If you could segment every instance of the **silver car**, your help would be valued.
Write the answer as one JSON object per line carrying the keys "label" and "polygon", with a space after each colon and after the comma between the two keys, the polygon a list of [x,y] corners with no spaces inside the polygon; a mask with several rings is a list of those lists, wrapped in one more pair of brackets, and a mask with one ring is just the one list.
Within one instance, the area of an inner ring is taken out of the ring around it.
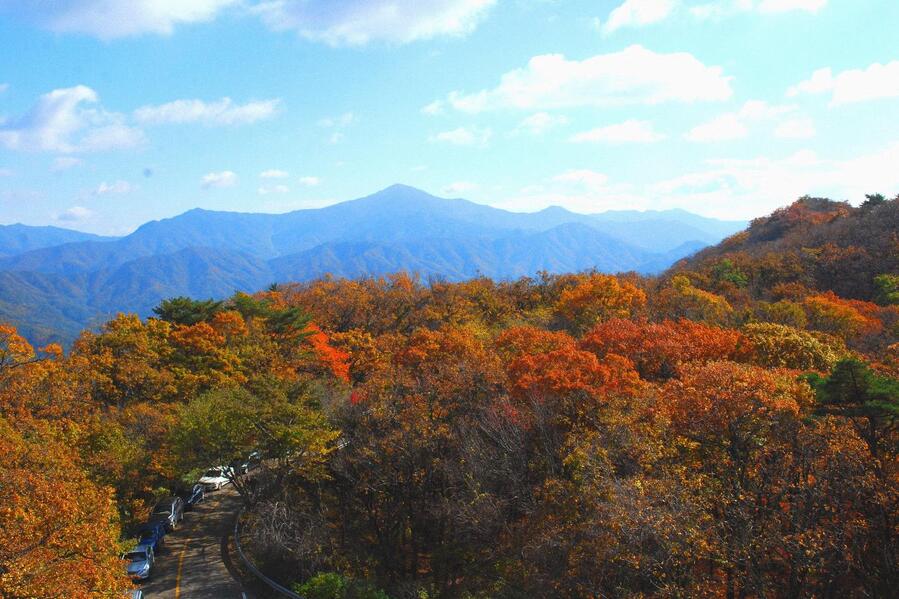
{"label": "silver car", "polygon": [[184,503],[181,498],[173,496],[162,499],[153,507],[150,517],[150,521],[160,521],[164,522],[168,530],[174,530],[183,519]]}
{"label": "silver car", "polygon": [[144,580],[149,577],[154,561],[153,549],[148,546],[138,546],[138,547],[122,555],[122,559],[126,561],[126,566],[127,574],[134,580]]}

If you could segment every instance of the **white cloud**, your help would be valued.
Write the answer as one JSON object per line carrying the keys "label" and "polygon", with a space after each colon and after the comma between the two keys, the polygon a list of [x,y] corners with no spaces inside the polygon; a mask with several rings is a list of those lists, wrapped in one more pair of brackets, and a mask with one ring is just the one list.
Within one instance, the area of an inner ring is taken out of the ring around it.
{"label": "white cloud", "polygon": [[677,6],[676,0],[626,0],[611,12],[605,24],[602,28],[603,33],[609,34],[624,27],[640,27],[656,23],[665,19],[674,11]]}
{"label": "white cloud", "polygon": [[84,164],[84,161],[78,158],[67,156],[63,156],[55,159],[51,165],[50,170],[53,172],[61,172]]}
{"label": "white cloud", "polygon": [[304,176],[299,178],[300,184],[307,187],[311,187],[318,186],[321,182],[320,178],[315,176]]}
{"label": "white cloud", "polygon": [[170,34],[176,25],[212,20],[224,7],[239,3],[239,0],[57,0],[50,2],[35,2],[31,0],[6,0],[0,4],[0,9],[35,22],[48,29],[58,32],[85,34],[103,39],[112,39],[149,33],[158,34]]}
{"label": "white cloud", "polygon": [[547,112],[537,112],[523,119],[516,128],[514,132],[526,132],[535,135],[540,135],[554,128],[567,125],[570,119],[563,115],[554,115]]}
{"label": "white cloud", "polygon": [[807,117],[800,117],[785,121],[778,125],[775,131],[775,136],[782,139],[807,139],[816,136],[816,130],[813,121]]}
{"label": "white cloud", "polygon": [[478,188],[477,184],[466,181],[458,181],[445,186],[442,191],[446,195],[453,195],[470,192]]}
{"label": "white cloud", "polygon": [[290,191],[289,187],[285,185],[274,185],[270,186],[262,186],[258,188],[259,195],[284,194]]}
{"label": "white cloud", "polygon": [[7,168],[0,168],[0,177],[9,177],[13,176],[14,173],[11,169]]}
{"label": "white cloud", "polygon": [[463,146],[486,146],[489,142],[492,136],[492,130],[488,128],[468,127],[460,127],[455,129],[438,133],[430,137],[430,142],[443,142]]}
{"label": "white cloud", "polygon": [[332,145],[335,145],[341,142],[346,137],[343,133],[338,131],[333,133],[327,138],[327,142]]}
{"label": "white cloud", "polygon": [[533,57],[526,67],[511,71],[503,75],[498,87],[470,94],[452,92],[446,101],[458,110],[472,113],[501,108],[532,109],[552,109],[587,106],[603,107],[636,104],[650,105],[671,102],[717,101],[728,99],[732,94],[729,77],[723,75],[720,67],[706,66],[691,54],[682,52],[664,54],[651,51],[639,45],[633,45],[621,51],[599,55],[580,61],[567,59],[558,53]]}
{"label": "white cloud", "polygon": [[201,180],[201,186],[203,189],[232,187],[236,185],[239,177],[233,171],[227,170],[226,171],[216,172],[211,172],[203,176]]}
{"label": "white cloud", "polygon": [[250,102],[245,104],[235,104],[230,98],[226,97],[214,102],[207,102],[197,99],[182,99],[155,106],[144,106],[134,111],[134,116],[137,121],[149,124],[159,124],[172,123],[176,124],[193,123],[201,123],[207,125],[232,125],[249,124],[272,117],[280,111],[281,99],[274,99]]}
{"label": "white cloud", "polygon": [[252,9],[274,30],[293,30],[305,38],[333,45],[362,45],[375,41],[405,43],[447,35],[465,35],[475,28],[496,0],[344,0],[337,2],[330,0],[265,0]]}
{"label": "white cloud", "polygon": [[143,132],[127,125],[123,115],[92,107],[100,102],[98,94],[89,87],[80,85],[70,88],[58,89],[41,96],[27,113],[21,117],[0,125],[0,144],[12,150],[37,151],[49,151],[66,153],[130,148],[140,144],[144,141]]}
{"label": "white cloud", "polygon": [[130,193],[133,189],[132,185],[126,181],[120,180],[112,183],[103,182],[93,191],[94,195],[100,196],[114,194],[125,194]]}
{"label": "white cloud", "polygon": [[714,142],[727,141],[745,138],[749,132],[750,123],[770,121],[795,111],[797,107],[790,105],[772,105],[760,100],[751,100],[744,103],[738,111],[725,113],[695,127],[684,136],[687,140],[695,142]]}
{"label": "white cloud", "polygon": [[0,84],[0,95],[9,89],[9,84],[5,83],[1,83],[3,84]]}
{"label": "white cloud", "polygon": [[569,140],[573,142],[597,142],[620,143],[652,143],[665,139],[665,135],[654,130],[651,122],[631,119],[620,123],[597,128],[575,134]]}
{"label": "white cloud", "polygon": [[289,177],[289,173],[283,170],[275,169],[269,169],[261,172],[259,175],[260,178],[271,179],[285,178]]}
{"label": "white cloud", "polygon": [[835,76],[830,68],[817,69],[809,79],[790,87],[786,93],[790,98],[803,94],[812,94],[831,93],[831,106],[888,98],[899,98],[899,60],[885,64],[875,63],[864,69],[854,69],[841,72]]}
{"label": "white cloud", "polygon": [[57,220],[67,222],[78,222],[89,219],[93,215],[92,211],[82,206],[74,206],[55,216]]}

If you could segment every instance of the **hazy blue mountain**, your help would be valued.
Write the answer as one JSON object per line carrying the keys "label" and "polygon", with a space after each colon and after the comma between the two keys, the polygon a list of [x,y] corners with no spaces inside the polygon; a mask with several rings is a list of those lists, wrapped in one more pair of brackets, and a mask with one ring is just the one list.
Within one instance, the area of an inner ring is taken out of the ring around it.
{"label": "hazy blue mountain", "polygon": [[657,255],[624,244],[618,240],[588,226],[569,222],[547,231],[533,232],[518,231],[499,238],[480,237],[463,239],[441,238],[386,243],[368,242],[326,243],[307,251],[271,260],[270,264],[277,280],[308,280],[327,274],[348,278],[407,270],[416,272],[425,277],[438,277],[449,280],[463,280],[480,274],[495,278],[504,279],[533,275],[542,270],[553,272],[571,272],[594,268],[608,272],[636,270],[644,271],[644,265],[657,259]]}
{"label": "hazy blue mountain", "polygon": [[147,223],[125,237],[113,240],[54,230],[61,243],[39,246],[28,250],[24,242],[0,257],[0,319],[14,321],[34,340],[71,340],[81,328],[94,325],[121,310],[146,315],[162,299],[173,296],[224,297],[236,291],[255,291],[274,282],[303,281],[329,274],[344,277],[371,276],[404,270],[449,280],[460,280],[481,274],[500,279],[533,275],[539,271],[566,272],[587,270],[655,272],[743,227],[744,223],[716,221],[679,211],[577,214],[556,206],[534,213],[515,213],[459,199],[437,198],[414,188],[397,185],[360,199],[318,209],[301,210],[283,214],[254,214],[193,210],[175,217]]}
{"label": "hazy blue mountain", "polygon": [[137,258],[175,252],[191,247],[209,247],[241,252],[263,259],[292,255],[327,243],[368,242],[382,243],[432,239],[458,239],[499,238],[515,231],[546,231],[564,224],[577,223],[589,226],[628,244],[656,253],[664,253],[689,242],[716,243],[725,236],[742,229],[746,223],[717,221],[674,210],[654,213],[626,212],[585,215],[555,207],[532,213],[515,213],[459,199],[438,198],[411,187],[395,185],[370,196],[318,209],[301,210],[283,214],[254,214],[211,211],[196,209],[172,218],[146,223],[132,234],[111,243],[92,241],[59,245],[0,259],[0,270],[70,273],[115,267]]}
{"label": "hazy blue mountain", "polygon": [[84,241],[106,241],[114,239],[101,237],[96,235],[50,226],[31,226],[20,224],[0,225],[0,257],[13,256],[34,250],[68,243]]}

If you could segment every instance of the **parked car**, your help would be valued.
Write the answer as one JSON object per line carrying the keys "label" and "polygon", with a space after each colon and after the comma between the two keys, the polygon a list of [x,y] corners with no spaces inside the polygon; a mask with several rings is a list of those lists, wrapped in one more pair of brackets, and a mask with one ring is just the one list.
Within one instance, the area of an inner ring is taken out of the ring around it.
{"label": "parked car", "polygon": [[216,468],[211,468],[199,479],[199,483],[203,485],[206,491],[217,490],[221,489],[224,485],[229,483],[230,481],[226,474],[230,471],[225,467],[214,467]]}
{"label": "parked car", "polygon": [[205,498],[205,488],[203,484],[198,483],[189,488],[181,489],[175,494],[183,500],[185,506],[185,510],[191,510],[196,505],[202,502]]}
{"label": "parked car", "polygon": [[128,575],[135,580],[146,580],[150,575],[154,560],[153,550],[148,546],[140,546],[122,555],[122,559],[126,561],[126,570]]}
{"label": "parked car", "polygon": [[163,521],[169,530],[174,530],[182,519],[183,521],[184,503],[179,497],[168,497],[159,501],[154,507],[151,512],[150,521]]}
{"label": "parked car", "polygon": [[160,553],[164,547],[164,538],[167,532],[165,521],[160,520],[156,520],[145,523],[138,531],[138,546],[149,545],[153,551],[154,555]]}
{"label": "parked car", "polygon": [[127,591],[124,597],[127,599],[144,599],[144,595],[141,589],[132,589],[134,590]]}

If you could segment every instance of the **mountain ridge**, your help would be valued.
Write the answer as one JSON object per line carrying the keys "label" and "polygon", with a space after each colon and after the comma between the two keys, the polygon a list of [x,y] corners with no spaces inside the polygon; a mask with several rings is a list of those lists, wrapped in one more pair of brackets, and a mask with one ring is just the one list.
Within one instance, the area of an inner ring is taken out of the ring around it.
{"label": "mountain ridge", "polygon": [[533,275],[540,271],[571,272],[584,270],[658,272],[692,252],[720,240],[717,228],[741,229],[742,222],[729,223],[688,214],[681,223],[673,211],[648,214],[623,212],[610,216],[573,213],[559,206],[532,213],[516,213],[460,199],[444,199],[405,185],[395,185],[365,197],[320,208],[273,214],[193,209],[174,217],[146,222],[124,238],[88,238],[5,256],[0,245],[0,273],[11,288],[0,290],[0,320],[12,320],[38,341],[71,340],[82,328],[122,310],[146,316],[160,300],[171,296],[222,297],[239,290],[251,292],[275,282],[304,281],[328,274],[344,277],[376,276],[403,270],[428,278],[459,280],[481,275],[502,279]]}

